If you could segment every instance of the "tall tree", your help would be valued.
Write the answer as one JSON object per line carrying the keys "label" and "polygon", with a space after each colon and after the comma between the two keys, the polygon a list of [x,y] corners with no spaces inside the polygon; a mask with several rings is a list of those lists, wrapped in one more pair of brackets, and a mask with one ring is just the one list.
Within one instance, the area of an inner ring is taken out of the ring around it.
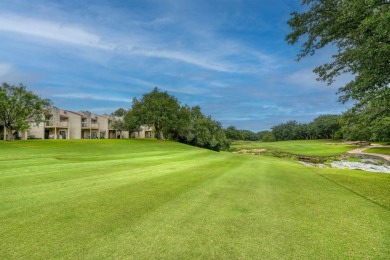
{"label": "tall tree", "polygon": [[209,116],[204,116],[199,105],[191,108],[184,106],[181,110],[179,118],[182,119],[178,122],[182,122],[184,117],[184,123],[181,127],[177,128],[180,129],[180,134],[176,135],[179,137],[178,141],[189,144],[195,146],[217,151],[225,150],[229,148],[230,144],[220,123],[214,120]]}
{"label": "tall tree", "polygon": [[157,139],[164,139],[164,135],[169,135],[170,130],[175,127],[177,120],[180,107],[178,100],[173,96],[170,95],[166,92],[160,91],[156,86],[151,92],[143,95],[142,99],[139,100],[134,97],[132,106],[129,111],[125,117],[127,124],[132,127],[139,127],[142,125],[148,125],[155,128],[156,136]]}
{"label": "tall tree", "polygon": [[328,115],[321,115],[314,119],[312,126],[314,129],[318,138],[331,139],[335,139],[335,135],[337,131],[341,128],[340,122],[341,116],[339,115],[334,115],[330,114]]}
{"label": "tall tree", "polygon": [[225,134],[228,139],[233,140],[243,140],[243,137],[238,129],[234,126],[230,126],[225,129]]}
{"label": "tall tree", "polygon": [[382,141],[390,141],[390,106],[375,106],[371,104],[357,108],[351,109],[344,113],[342,120],[342,133],[345,139],[350,140]]}
{"label": "tall tree", "polygon": [[18,86],[3,83],[0,88],[0,119],[6,128],[7,140],[12,140],[12,131],[24,131],[28,129],[31,123],[35,123],[37,124],[44,121],[44,113],[50,108],[51,104],[50,100],[41,98],[37,95],[30,91],[26,90],[26,88],[22,83]]}
{"label": "tall tree", "polygon": [[126,115],[127,111],[123,108],[119,108],[113,112],[112,115],[115,116],[120,117],[124,117]]}
{"label": "tall tree", "polygon": [[290,21],[288,22],[293,31],[285,37],[289,44],[296,44],[300,39],[305,39],[298,57],[298,61],[308,55],[313,55],[318,50],[328,45],[336,46],[337,52],[332,56],[333,60],[314,69],[320,79],[331,85],[340,74],[348,73],[355,76],[350,82],[339,88],[340,101],[357,100],[356,106],[363,106],[368,103],[390,100],[390,15],[390,1],[386,0],[302,0],[302,5],[306,6],[305,11],[301,13],[293,12]]}
{"label": "tall tree", "polygon": [[293,120],[272,127],[272,133],[278,141],[283,140],[292,140],[299,139],[294,135],[295,133],[294,128],[295,130],[298,126],[299,125],[297,121]]}

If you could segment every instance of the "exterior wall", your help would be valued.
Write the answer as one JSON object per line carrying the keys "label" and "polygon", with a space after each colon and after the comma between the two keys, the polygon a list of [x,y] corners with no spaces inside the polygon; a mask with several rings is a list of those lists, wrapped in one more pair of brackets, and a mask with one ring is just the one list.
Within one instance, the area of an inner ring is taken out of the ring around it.
{"label": "exterior wall", "polygon": [[69,132],[67,128],[45,128],[45,139],[69,139]]}
{"label": "exterior wall", "polygon": [[107,138],[112,139],[126,139],[130,138],[130,134],[129,131],[119,130],[109,130],[109,137]]}
{"label": "exterior wall", "polygon": [[108,138],[111,139],[116,139],[116,131],[114,130],[109,130],[109,133]]}
{"label": "exterior wall", "polygon": [[74,112],[69,111],[65,111],[67,116],[68,116],[69,128],[69,138],[72,139],[81,139],[81,121],[82,115]]}
{"label": "exterior wall", "polygon": [[140,131],[131,132],[129,138],[153,138],[154,136],[153,132],[151,127],[147,126],[142,126],[140,129]]}
{"label": "exterior wall", "polygon": [[132,132],[130,136],[130,138],[139,138],[139,132]]}
{"label": "exterior wall", "polygon": [[28,131],[28,136],[34,136],[34,138],[43,139],[44,139],[44,135],[45,131],[44,123],[41,123],[37,125],[32,125]]}
{"label": "exterior wall", "polygon": [[151,133],[153,133],[151,128],[147,126],[142,126],[141,129],[141,131],[135,132],[135,136],[137,136],[134,138],[153,138],[153,134]]}
{"label": "exterior wall", "polygon": [[81,132],[81,138],[84,139],[98,139],[99,137],[99,130],[97,129],[82,129]]}
{"label": "exterior wall", "polygon": [[154,138],[154,134],[152,130],[151,129],[149,130],[145,130],[145,138]]}
{"label": "exterior wall", "polygon": [[138,138],[145,138],[145,132],[142,128],[142,130],[138,132]]}
{"label": "exterior wall", "polygon": [[99,115],[92,114],[88,112],[79,112],[82,116],[81,121],[81,138],[86,139],[95,139],[100,138],[100,132],[101,130],[99,126],[99,120],[103,123],[105,122],[104,121],[103,117],[99,119]]}
{"label": "exterior wall", "polygon": [[109,138],[109,120],[108,116],[100,115],[95,115],[97,116],[97,120],[99,127],[99,138],[105,138],[105,139]]}
{"label": "exterior wall", "polygon": [[121,131],[122,133],[122,138],[126,139],[130,138],[130,136],[129,131]]}

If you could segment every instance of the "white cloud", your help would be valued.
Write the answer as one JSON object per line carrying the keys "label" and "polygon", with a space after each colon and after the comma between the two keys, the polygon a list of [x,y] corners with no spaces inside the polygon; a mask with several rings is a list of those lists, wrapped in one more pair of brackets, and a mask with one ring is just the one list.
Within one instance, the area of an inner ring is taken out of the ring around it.
{"label": "white cloud", "polygon": [[98,113],[110,113],[118,109],[120,107],[94,107],[96,108],[91,108],[87,111]]}
{"label": "white cloud", "polygon": [[[256,51],[252,51],[241,44],[237,42],[222,40],[211,35],[206,39],[194,41],[195,46],[184,48],[179,47],[169,41],[167,45],[162,34],[149,33],[141,27],[134,28],[137,33],[130,32],[124,35],[113,30],[109,31],[104,31],[96,25],[96,32],[92,32],[86,29],[82,26],[47,20],[24,17],[8,13],[2,13],[0,16],[0,31],[20,34],[69,44],[111,51],[114,53],[122,55],[138,55],[146,57],[160,58],[182,62],[210,70],[222,72],[241,73],[258,73],[262,68],[269,67],[273,62],[272,57]],[[204,46],[218,46],[218,48],[211,51]],[[109,38],[110,41],[104,40]]]}
{"label": "white cloud", "polygon": [[296,85],[307,88],[319,87],[323,87],[327,85],[326,84],[322,82],[320,82],[316,80],[317,76],[312,70],[313,69],[301,69],[303,70],[296,71],[286,76],[283,80],[285,82],[291,84]]}
{"label": "white cloud", "polygon": [[73,93],[71,94],[54,94],[51,96],[56,97],[67,98],[78,99],[97,100],[109,101],[124,102],[132,102],[132,99],[121,98],[115,97],[104,96],[96,95],[92,95],[88,93]]}
{"label": "white cloud", "polygon": [[336,89],[345,85],[353,79],[353,75],[349,74],[343,74],[337,77],[334,82],[331,86],[327,86],[327,82],[317,81],[318,75],[313,72],[313,68],[307,68],[305,69],[299,70],[292,73],[283,78],[282,81],[286,83],[295,85],[306,89],[315,88],[320,88],[327,89],[330,91],[335,91]]}
{"label": "white cloud", "polygon": [[208,58],[203,55],[196,54],[191,54],[188,52],[183,52],[168,50],[158,50],[160,49],[153,50],[143,49],[139,49],[134,51],[134,53],[152,57],[163,58],[171,59],[180,61],[207,69],[223,72],[240,72],[233,69],[230,65],[226,63],[216,62]]}
{"label": "white cloud", "polygon": [[105,49],[112,49],[113,47],[107,44],[102,44],[100,37],[83,29],[76,26],[62,24],[44,20],[34,19],[5,14],[0,14],[0,30],[10,32],[34,36],[66,43],[81,45]]}
{"label": "white cloud", "polygon": [[10,73],[11,73],[12,70],[12,66],[10,64],[4,63],[0,63],[0,77],[3,78]]}
{"label": "white cloud", "polygon": [[15,84],[23,83],[28,85],[29,84],[38,81],[36,80],[42,76],[40,75],[27,72],[21,72],[14,68],[15,67],[8,63],[0,63],[0,84],[4,82],[6,82],[10,84]]}

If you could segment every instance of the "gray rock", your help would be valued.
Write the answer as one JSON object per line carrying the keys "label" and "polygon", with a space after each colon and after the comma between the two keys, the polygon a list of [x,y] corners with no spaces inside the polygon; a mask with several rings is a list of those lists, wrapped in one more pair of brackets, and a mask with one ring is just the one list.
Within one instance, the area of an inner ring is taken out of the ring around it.
{"label": "gray rock", "polygon": [[[378,165],[378,161],[373,162],[367,161],[369,162],[359,162],[339,161],[334,161],[330,163],[330,167],[334,168],[345,169],[351,169],[367,171],[373,172],[377,172],[390,174],[390,166],[384,165]],[[317,164],[306,162],[300,161],[301,164],[308,166],[324,168],[329,166],[323,164]]]}
{"label": "gray rock", "polygon": [[356,169],[366,171],[378,172],[385,173],[390,173],[390,167],[385,165],[380,165],[369,163],[357,162],[339,161],[335,161],[331,163],[331,167],[335,168],[348,169]]}

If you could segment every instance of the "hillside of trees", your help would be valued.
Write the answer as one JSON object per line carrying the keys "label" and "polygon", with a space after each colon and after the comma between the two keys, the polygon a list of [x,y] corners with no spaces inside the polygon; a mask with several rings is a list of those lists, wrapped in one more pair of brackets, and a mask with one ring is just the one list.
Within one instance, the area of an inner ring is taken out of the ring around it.
{"label": "hillside of trees", "polygon": [[225,131],[227,137],[232,140],[263,141],[267,142],[272,141],[298,140],[313,139],[339,139],[342,137],[341,128],[342,117],[339,115],[321,115],[309,123],[299,123],[294,120],[271,127],[271,131],[263,131],[256,133],[246,130],[238,130],[233,126],[228,127]]}
{"label": "hillside of trees", "polygon": [[371,107],[359,110],[351,109],[341,115],[332,114],[319,116],[309,123],[300,123],[294,120],[279,124],[272,127],[270,131],[263,131],[256,133],[246,130],[238,130],[233,126],[229,126],[225,131],[226,137],[232,140],[263,141],[267,142],[272,141],[297,140],[314,139],[341,139],[351,141],[375,141],[386,142],[390,141],[390,117],[381,116],[382,111],[387,107],[381,108],[383,109]]}

